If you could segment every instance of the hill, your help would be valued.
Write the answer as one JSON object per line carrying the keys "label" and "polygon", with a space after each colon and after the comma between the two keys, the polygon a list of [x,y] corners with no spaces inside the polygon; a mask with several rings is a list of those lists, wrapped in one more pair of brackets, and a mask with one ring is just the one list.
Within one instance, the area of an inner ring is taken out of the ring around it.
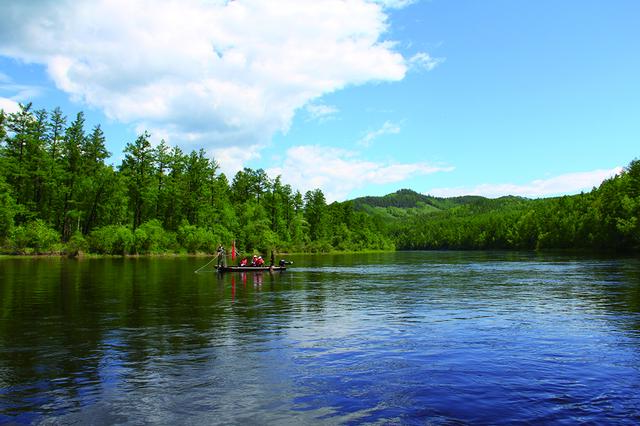
{"label": "hill", "polygon": [[493,199],[472,195],[444,198],[421,194],[409,189],[401,189],[396,192],[382,196],[369,196],[357,198],[352,201],[355,209],[385,219],[400,219],[427,214],[442,212],[457,209],[463,209],[468,212],[479,213],[508,207],[514,204],[520,204],[529,200],[519,197],[509,196]]}
{"label": "hill", "polygon": [[386,226],[385,230],[393,240],[397,248],[418,250],[435,249],[570,249],[605,251],[640,251],[640,160],[633,160],[623,172],[605,181],[591,192],[557,197],[534,199],[510,196],[493,199],[475,196],[440,198],[424,195],[408,190],[403,190],[381,197],[366,197],[354,200],[355,207],[372,214]]}

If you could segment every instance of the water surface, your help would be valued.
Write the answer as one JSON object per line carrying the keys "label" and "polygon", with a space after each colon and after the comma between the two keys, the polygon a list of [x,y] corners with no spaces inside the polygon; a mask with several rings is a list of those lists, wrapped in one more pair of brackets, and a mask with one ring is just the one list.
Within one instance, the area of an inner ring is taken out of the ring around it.
{"label": "water surface", "polygon": [[417,252],[389,254],[293,257],[294,266],[284,273],[240,274],[193,273],[209,260],[201,258],[105,259],[0,259],[0,422],[31,423],[329,424],[386,423],[418,424],[587,423],[638,424],[640,414],[640,261],[632,258],[603,258],[503,252]]}

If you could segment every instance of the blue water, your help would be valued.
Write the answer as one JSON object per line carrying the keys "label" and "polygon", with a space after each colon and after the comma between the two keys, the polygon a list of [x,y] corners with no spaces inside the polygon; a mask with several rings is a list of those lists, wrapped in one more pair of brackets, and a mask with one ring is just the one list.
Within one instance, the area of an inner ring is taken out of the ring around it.
{"label": "blue water", "polygon": [[193,273],[209,259],[13,259],[0,261],[0,422],[30,423],[161,424],[519,424],[639,424],[640,412],[640,263],[637,259],[513,253],[420,252],[340,256],[298,256],[288,272],[273,274],[219,275],[209,271]]}

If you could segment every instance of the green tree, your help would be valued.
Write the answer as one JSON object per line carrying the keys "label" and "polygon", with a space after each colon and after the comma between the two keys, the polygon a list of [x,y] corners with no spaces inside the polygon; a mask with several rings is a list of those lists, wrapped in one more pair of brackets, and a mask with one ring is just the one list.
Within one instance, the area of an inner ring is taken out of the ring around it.
{"label": "green tree", "polygon": [[198,152],[193,151],[187,159],[184,178],[185,188],[183,203],[187,219],[191,224],[212,226],[212,217],[213,213],[211,203],[212,196],[210,195],[212,187],[215,186],[215,176],[218,166],[214,161],[209,161],[206,157],[203,149]]}
{"label": "green tree", "polygon": [[106,148],[106,139],[100,125],[96,125],[90,135],[84,139],[81,149],[83,174],[90,176],[98,171],[102,167],[104,166],[104,161],[111,155]]}
{"label": "green tree", "polygon": [[11,188],[4,180],[3,176],[0,175],[0,245],[2,245],[10,235],[13,229],[14,223],[14,217],[17,211],[17,206],[15,201],[11,194]]}
{"label": "green tree", "polygon": [[163,206],[163,211],[162,218],[165,228],[171,230],[177,230],[179,226],[183,221],[185,217],[184,213],[183,202],[185,188],[183,184],[184,176],[186,168],[186,158],[182,151],[179,147],[174,147],[171,151],[169,161],[169,173],[163,184],[164,193],[167,197]]}
{"label": "green tree", "polygon": [[64,165],[63,148],[66,125],[66,118],[59,107],[56,107],[49,116],[49,121],[47,126],[46,141],[46,147],[48,159],[48,163],[46,166],[46,201],[45,212],[41,217],[51,223],[58,224],[57,228],[60,229],[60,223],[59,219],[62,215],[62,210],[64,203],[65,189],[66,181],[64,171]]}
{"label": "green tree", "polygon": [[133,214],[133,228],[135,229],[145,221],[151,217],[152,212],[155,208],[156,204],[156,194],[154,182],[154,153],[149,139],[150,137],[149,133],[145,132],[137,138],[134,143],[128,143],[124,149],[125,156],[121,166],[120,171],[126,178],[130,202],[130,208]]}
{"label": "green tree", "polygon": [[322,240],[328,237],[328,221],[329,217],[327,213],[327,206],[325,197],[320,189],[314,189],[316,190],[306,192],[304,199],[304,218],[309,226],[309,236],[312,241],[317,241]]}
{"label": "green tree", "polygon": [[13,187],[16,197],[17,204],[25,204],[27,200],[28,186],[28,168],[26,164],[27,150],[27,146],[31,140],[36,122],[31,110],[32,104],[29,103],[25,104],[20,104],[20,111],[9,114],[6,120],[6,125],[8,136],[5,136],[5,146],[3,152],[4,161],[3,164],[5,179]]}
{"label": "green tree", "polygon": [[171,195],[168,191],[167,185],[168,177],[168,173],[171,161],[170,148],[163,138],[159,145],[154,150],[153,155],[155,162],[156,201],[154,218],[164,218],[164,212],[166,212],[168,202]]}
{"label": "green tree", "polygon": [[83,112],[79,112],[76,116],[76,118],[65,131],[62,149],[63,163],[62,167],[63,183],[61,190],[61,201],[62,207],[58,226],[61,231],[63,241],[67,241],[74,232],[80,229],[80,224],[82,213],[79,207],[80,197],[78,190],[82,176],[82,148],[85,144],[86,135],[84,129],[85,120]]}

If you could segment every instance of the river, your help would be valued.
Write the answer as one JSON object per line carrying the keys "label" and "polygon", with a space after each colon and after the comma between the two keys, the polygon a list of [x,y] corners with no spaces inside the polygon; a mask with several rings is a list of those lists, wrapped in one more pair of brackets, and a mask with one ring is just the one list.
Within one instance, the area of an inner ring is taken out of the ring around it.
{"label": "river", "polygon": [[399,252],[381,254],[289,257],[295,263],[284,273],[217,274],[208,269],[195,273],[209,258],[114,258],[100,259],[18,258],[0,259],[0,423],[91,424],[449,424],[576,423],[639,424],[640,412],[640,259],[508,252]]}

